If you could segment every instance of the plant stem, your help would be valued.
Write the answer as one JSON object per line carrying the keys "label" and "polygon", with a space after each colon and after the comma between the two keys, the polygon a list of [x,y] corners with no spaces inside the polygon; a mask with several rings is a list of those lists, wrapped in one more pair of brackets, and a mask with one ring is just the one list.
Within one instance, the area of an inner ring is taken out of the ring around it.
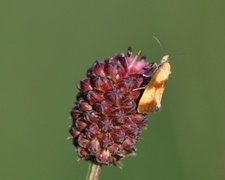
{"label": "plant stem", "polygon": [[88,172],[87,175],[86,180],[99,180],[100,175],[101,171],[101,165],[97,164],[93,162],[91,162],[89,166]]}

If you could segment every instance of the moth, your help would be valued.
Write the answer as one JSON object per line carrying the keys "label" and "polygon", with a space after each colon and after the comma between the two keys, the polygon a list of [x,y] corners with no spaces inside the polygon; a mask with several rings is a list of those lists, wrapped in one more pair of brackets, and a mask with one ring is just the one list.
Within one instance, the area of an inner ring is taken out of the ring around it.
{"label": "moth", "polygon": [[151,77],[150,81],[145,88],[145,89],[139,101],[138,105],[137,110],[139,113],[143,113],[152,114],[157,112],[160,111],[161,107],[161,102],[162,98],[169,76],[171,73],[171,67],[169,61],[169,55],[164,55],[166,56],[163,56],[161,61],[159,65],[156,65],[156,68],[152,76]]}

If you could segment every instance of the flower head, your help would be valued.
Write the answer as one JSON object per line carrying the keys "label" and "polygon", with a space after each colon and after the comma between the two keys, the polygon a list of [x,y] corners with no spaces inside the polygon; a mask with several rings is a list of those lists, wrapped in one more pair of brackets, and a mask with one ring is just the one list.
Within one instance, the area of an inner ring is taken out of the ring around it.
{"label": "flower head", "polygon": [[104,61],[96,61],[87,73],[87,77],[80,81],[80,86],[76,101],[75,106],[71,111],[72,124],[69,131],[71,135],[80,159],[94,161],[101,165],[120,165],[120,161],[125,157],[135,154],[136,150],[135,146],[140,138],[143,129],[147,124],[147,114],[142,114],[137,112],[136,108],[144,87],[154,71],[154,67],[150,66],[145,60],[143,56],[139,62],[138,59],[142,51],[139,51],[137,55],[132,55],[131,48],[128,48],[127,54],[117,54]]}

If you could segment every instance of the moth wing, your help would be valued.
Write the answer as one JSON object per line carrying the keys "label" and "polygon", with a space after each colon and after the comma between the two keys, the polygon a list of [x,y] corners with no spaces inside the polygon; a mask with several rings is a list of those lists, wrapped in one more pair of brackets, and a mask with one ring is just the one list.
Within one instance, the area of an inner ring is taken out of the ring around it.
{"label": "moth wing", "polygon": [[156,88],[153,86],[152,86],[149,84],[142,95],[138,105],[137,111],[140,113],[146,113],[151,114],[159,111],[161,108],[160,100],[156,98],[155,94],[156,92]]}
{"label": "moth wing", "polygon": [[165,63],[160,64],[159,68],[156,70],[152,77],[143,94],[139,102],[137,110],[140,113],[146,113],[151,114],[157,112],[161,109],[161,101],[163,93],[165,89],[166,84],[170,73],[171,73],[170,68],[171,70],[170,64],[167,62],[163,62]]}

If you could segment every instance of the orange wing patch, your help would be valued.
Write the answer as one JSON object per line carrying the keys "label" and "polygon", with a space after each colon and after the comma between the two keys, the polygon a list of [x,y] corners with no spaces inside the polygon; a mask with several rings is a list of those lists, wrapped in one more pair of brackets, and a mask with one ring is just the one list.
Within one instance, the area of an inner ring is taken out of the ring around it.
{"label": "orange wing patch", "polygon": [[162,59],[160,64],[159,64],[157,69],[155,71],[150,81],[147,85],[142,95],[138,105],[137,111],[140,113],[145,113],[152,114],[158,112],[161,108],[161,101],[163,93],[165,89],[166,84],[169,76],[171,72],[171,67],[169,63],[169,55],[165,55]]}

